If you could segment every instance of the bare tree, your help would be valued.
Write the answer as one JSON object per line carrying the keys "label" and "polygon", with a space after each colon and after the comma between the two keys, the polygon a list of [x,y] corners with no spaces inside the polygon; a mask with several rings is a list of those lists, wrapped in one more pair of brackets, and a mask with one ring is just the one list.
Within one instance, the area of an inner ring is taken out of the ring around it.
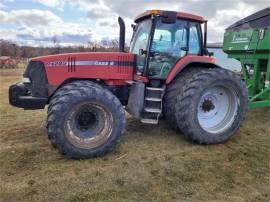
{"label": "bare tree", "polygon": [[61,50],[60,44],[59,43],[59,39],[55,36],[54,35],[52,39],[55,49],[55,53],[53,54],[59,54]]}
{"label": "bare tree", "polygon": [[90,40],[88,43],[90,48],[92,52],[97,52],[98,45],[98,41],[96,40]]}

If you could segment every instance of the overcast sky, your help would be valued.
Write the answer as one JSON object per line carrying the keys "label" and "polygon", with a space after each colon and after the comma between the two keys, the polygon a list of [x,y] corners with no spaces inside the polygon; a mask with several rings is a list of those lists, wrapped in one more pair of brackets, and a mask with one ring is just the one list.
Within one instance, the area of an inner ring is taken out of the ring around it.
{"label": "overcast sky", "polygon": [[52,45],[53,38],[57,39],[61,45],[76,45],[85,44],[90,40],[95,40],[99,41],[108,38],[118,38],[119,30],[116,17],[121,16],[126,20],[127,32],[126,37],[128,42],[131,36],[131,32],[130,25],[133,21],[134,17],[145,10],[154,9],[159,9],[181,11],[200,15],[208,19],[209,30],[208,40],[211,42],[222,42],[224,29],[236,21],[249,15],[255,12],[270,6],[270,0],[170,0],[0,0],[0,39],[4,39],[13,41],[19,44],[42,46]]}

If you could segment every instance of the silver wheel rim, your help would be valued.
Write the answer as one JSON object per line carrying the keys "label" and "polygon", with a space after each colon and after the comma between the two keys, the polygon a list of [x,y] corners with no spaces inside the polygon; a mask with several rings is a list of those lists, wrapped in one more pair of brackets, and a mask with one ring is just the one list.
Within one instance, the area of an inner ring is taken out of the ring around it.
{"label": "silver wheel rim", "polygon": [[216,134],[221,133],[228,129],[233,123],[237,114],[238,109],[239,105],[239,100],[237,94],[234,89],[228,87],[217,85],[219,86],[214,86],[206,90],[201,97],[197,109],[197,117],[200,125],[206,132]]}
{"label": "silver wheel rim", "polygon": [[[64,124],[65,136],[69,141],[70,143],[79,148],[86,149],[94,149],[104,144],[110,137],[112,133],[113,125],[113,119],[112,115],[103,105],[96,103],[84,102],[77,105],[68,113]],[[84,110],[89,111],[96,114],[97,118],[102,120],[96,121],[96,124],[90,124],[88,128],[84,128],[84,125],[77,124],[78,120],[77,116]]]}

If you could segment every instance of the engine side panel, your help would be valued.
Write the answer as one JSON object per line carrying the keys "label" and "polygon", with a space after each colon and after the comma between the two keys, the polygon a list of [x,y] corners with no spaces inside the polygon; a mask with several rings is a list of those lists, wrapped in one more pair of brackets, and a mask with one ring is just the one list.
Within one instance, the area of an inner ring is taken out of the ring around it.
{"label": "engine side panel", "polygon": [[129,53],[115,53],[80,53],[64,54],[41,57],[35,58],[31,61],[41,61],[44,63],[48,81],[49,85],[56,86],[61,85],[64,81],[72,78],[89,79],[100,79],[108,81],[118,81],[117,84],[123,84],[123,82],[119,82],[119,80],[125,81],[133,79],[134,59],[134,55]]}

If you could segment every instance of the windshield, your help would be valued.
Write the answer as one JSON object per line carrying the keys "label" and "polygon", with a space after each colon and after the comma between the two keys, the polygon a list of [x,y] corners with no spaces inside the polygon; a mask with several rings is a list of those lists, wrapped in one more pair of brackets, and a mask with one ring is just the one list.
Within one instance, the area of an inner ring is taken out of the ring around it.
{"label": "windshield", "polygon": [[151,48],[151,52],[158,53],[164,55],[164,53],[168,57],[176,57],[177,59],[184,56],[185,52],[186,51],[181,51],[182,46],[183,47],[187,47],[187,22],[182,20],[178,20],[173,24],[169,24],[163,23],[159,20],[156,25],[153,39]]}
{"label": "windshield", "polygon": [[139,54],[139,50],[141,49],[145,50],[147,49],[148,39],[150,34],[151,26],[151,20],[149,19],[141,22],[136,26],[135,31],[133,38],[131,42],[130,48],[130,52],[135,54]]}

